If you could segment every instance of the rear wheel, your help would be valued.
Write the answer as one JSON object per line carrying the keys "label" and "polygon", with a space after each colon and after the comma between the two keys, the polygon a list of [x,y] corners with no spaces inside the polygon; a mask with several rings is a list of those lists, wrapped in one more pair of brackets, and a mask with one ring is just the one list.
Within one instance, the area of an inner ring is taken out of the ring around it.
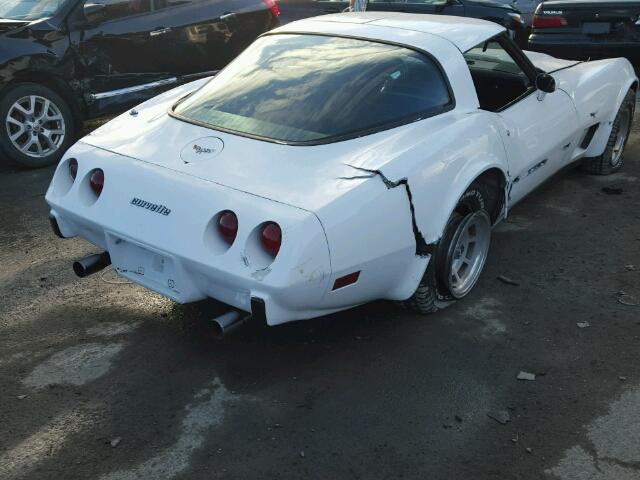
{"label": "rear wheel", "polygon": [[471,185],[461,199],[450,217],[437,249],[430,261],[427,270],[416,291],[404,304],[421,314],[432,313],[448,305],[451,301],[463,298],[471,291],[479,279],[488,255],[492,224],[488,209],[491,204],[488,188],[485,184],[477,182]]}
{"label": "rear wheel", "polygon": [[41,85],[32,83],[15,84],[8,90],[0,101],[0,118],[2,122],[0,126],[0,145],[8,157],[20,165],[31,168],[43,167],[57,162],[73,140],[74,132],[74,119],[66,102],[54,91]]}
{"label": "rear wheel", "polygon": [[614,173],[618,171],[622,168],[624,161],[623,157],[624,149],[628,140],[633,120],[635,101],[635,92],[631,89],[625,97],[613,123],[611,132],[605,149],[602,155],[595,157],[585,159],[582,165],[584,171],[591,174],[602,175],[606,175]]}

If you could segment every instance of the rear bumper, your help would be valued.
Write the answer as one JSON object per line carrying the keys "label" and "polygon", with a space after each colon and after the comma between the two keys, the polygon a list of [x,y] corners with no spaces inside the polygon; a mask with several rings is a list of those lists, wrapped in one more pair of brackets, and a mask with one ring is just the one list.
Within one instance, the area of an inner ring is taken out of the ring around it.
{"label": "rear bumper", "polygon": [[576,60],[598,59],[624,57],[633,63],[640,63],[640,42],[624,41],[598,41],[583,35],[571,35],[539,34],[533,33],[529,38],[529,49],[535,51],[549,54],[557,58]]}

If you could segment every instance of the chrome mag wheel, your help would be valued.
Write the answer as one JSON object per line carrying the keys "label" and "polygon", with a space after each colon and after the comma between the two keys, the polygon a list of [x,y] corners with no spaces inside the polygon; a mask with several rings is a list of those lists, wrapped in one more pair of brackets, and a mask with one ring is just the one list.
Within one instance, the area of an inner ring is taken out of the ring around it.
{"label": "chrome mag wheel", "polygon": [[14,102],[9,109],[5,122],[8,136],[11,142],[16,149],[27,156],[39,158],[46,157],[56,152],[64,142],[66,132],[64,119],[59,107],[49,99],[36,95],[29,95],[21,98]]}
{"label": "chrome mag wheel", "polygon": [[610,162],[612,167],[616,167],[620,163],[627,138],[629,134],[631,125],[631,112],[628,108],[620,112],[619,124],[611,155],[611,160]]}
{"label": "chrome mag wheel", "polygon": [[447,257],[449,262],[449,266],[447,278],[448,288],[452,296],[456,298],[462,298],[474,287],[483,269],[489,251],[491,231],[491,221],[487,213],[483,210],[479,210],[465,216],[459,224],[453,237]]}

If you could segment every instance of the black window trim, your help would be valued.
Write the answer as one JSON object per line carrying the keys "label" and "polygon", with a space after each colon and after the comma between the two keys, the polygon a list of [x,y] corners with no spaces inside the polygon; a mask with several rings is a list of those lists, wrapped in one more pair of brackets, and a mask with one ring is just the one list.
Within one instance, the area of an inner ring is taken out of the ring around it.
{"label": "black window trim", "polygon": [[536,82],[537,72],[536,68],[526,55],[505,32],[502,32],[476,45],[464,52],[465,54],[479,45],[493,41],[496,41],[512,58],[516,64],[520,67],[531,83],[531,84],[524,93],[495,111],[491,111],[491,113],[499,113],[504,111],[527,97],[537,91]]}
{"label": "black window trim", "polygon": [[423,55],[433,62],[443,78],[449,97],[449,102],[443,106],[416,113],[388,122],[365,129],[358,130],[339,135],[326,137],[317,140],[301,141],[289,141],[262,136],[211,125],[200,121],[187,118],[174,111],[176,107],[194,93],[205,87],[210,82],[207,82],[197,90],[186,95],[174,103],[168,110],[169,116],[182,121],[213,130],[256,140],[283,145],[296,146],[315,146],[336,143],[366,136],[406,125],[442,114],[455,109],[456,103],[455,97],[448,77],[440,62],[430,53],[417,47],[396,42],[351,35],[297,31],[277,32],[269,31],[257,38],[279,35],[301,35],[331,37],[365,41],[399,47],[411,50]]}
{"label": "black window trim", "polygon": [[[166,8],[155,9],[151,9],[147,11],[133,13],[133,14],[109,19],[93,23],[87,22],[82,12],[84,4],[92,0],[82,0],[77,5],[80,15],[79,26],[80,26],[86,29],[97,28],[105,25],[109,25],[116,22],[127,21],[131,19],[136,19],[154,14],[187,6],[189,3],[165,7]],[[156,0],[150,0],[150,6],[151,8]],[[205,0],[198,0],[198,2]]]}

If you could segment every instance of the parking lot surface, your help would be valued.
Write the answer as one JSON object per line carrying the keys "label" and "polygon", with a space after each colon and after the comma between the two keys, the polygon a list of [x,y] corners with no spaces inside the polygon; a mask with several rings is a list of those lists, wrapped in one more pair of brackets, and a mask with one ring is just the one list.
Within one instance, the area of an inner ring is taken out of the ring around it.
{"label": "parking lot surface", "polygon": [[[80,281],[72,272],[70,262],[95,250],[82,240],[58,240],[50,230],[43,196],[54,169],[27,171],[4,165],[0,169],[0,479],[301,479],[494,479],[623,480],[640,478],[640,157],[640,137],[635,127],[622,173],[607,177],[586,176],[575,169],[558,175],[512,210],[509,219],[496,228],[486,271],[474,292],[463,301],[434,316],[422,317],[382,301],[320,319],[270,328],[252,325],[221,341],[214,338],[210,320],[220,307],[208,302],[181,306],[121,280],[109,270]],[[536,375],[534,380],[517,380],[520,371]],[[506,276],[518,285],[501,282],[497,277]]]}

